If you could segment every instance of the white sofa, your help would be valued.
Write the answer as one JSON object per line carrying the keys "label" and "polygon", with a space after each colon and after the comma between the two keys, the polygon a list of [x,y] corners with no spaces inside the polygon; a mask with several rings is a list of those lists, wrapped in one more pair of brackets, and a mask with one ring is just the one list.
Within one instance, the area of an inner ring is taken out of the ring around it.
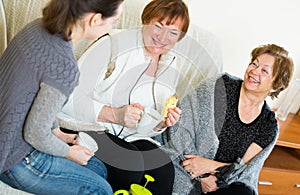
{"label": "white sofa", "polygon": [[[42,16],[42,8],[46,5],[49,0],[0,0],[0,56],[7,45],[18,31],[24,27],[27,23],[38,17]],[[215,62],[219,71],[223,70],[222,69],[222,56],[220,48],[218,42],[213,34],[195,25],[191,24],[188,34],[196,40],[208,53]],[[140,16],[142,11],[144,7],[150,0],[125,0],[123,13],[114,27],[118,29],[125,29],[137,27],[141,26]],[[83,42],[75,47],[75,53],[78,59],[89,44],[91,42]],[[189,0],[185,0],[188,6]]]}
{"label": "white sofa", "polygon": [[[213,34],[195,25],[191,24],[187,34],[183,40],[181,40],[178,46],[183,53],[183,55],[188,55],[185,68],[181,70],[190,80],[193,85],[197,85],[203,78],[222,71],[222,54],[218,42]],[[16,33],[29,22],[36,18],[41,16],[41,10],[49,0],[0,0],[0,56],[7,45]],[[118,29],[125,29],[137,27],[141,26],[140,17],[143,7],[151,0],[125,0],[124,10],[120,18],[113,28]],[[0,195],[22,195],[29,194],[12,188],[6,185],[0,181]],[[91,42],[83,42],[76,46],[74,50],[77,58],[79,58]],[[195,72],[195,63],[200,70]]]}
{"label": "white sofa", "polygon": [[6,30],[7,32],[6,25],[6,19],[3,3],[4,2],[0,1],[0,57],[7,45],[7,34]]}

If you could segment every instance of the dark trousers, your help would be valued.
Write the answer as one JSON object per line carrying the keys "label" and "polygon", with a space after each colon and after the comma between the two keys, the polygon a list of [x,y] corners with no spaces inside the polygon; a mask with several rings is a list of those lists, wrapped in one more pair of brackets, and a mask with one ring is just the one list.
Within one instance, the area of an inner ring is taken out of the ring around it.
{"label": "dark trousers", "polygon": [[[245,184],[241,183],[234,183],[225,188],[221,188],[216,191],[207,193],[206,195],[254,195],[254,194],[253,190],[249,189]],[[194,188],[190,193],[189,195],[197,195],[204,194],[203,192],[202,194],[200,189],[198,189]],[[200,188],[200,183],[198,183],[199,185]]]}
{"label": "dark trousers", "polygon": [[139,140],[130,143],[111,134],[107,133],[86,132],[90,135],[97,141],[99,149],[95,154],[106,166],[108,171],[108,180],[114,191],[121,189],[129,190],[131,184],[135,183],[144,186],[146,179],[144,178],[144,174],[149,174],[156,180],[147,184],[146,188],[150,190],[153,195],[168,195],[172,193],[172,191],[174,180],[174,168],[169,156],[157,147],[156,145],[149,141],[145,140]]}
{"label": "dark trousers", "polygon": [[227,188],[221,188],[214,192],[207,193],[207,195],[254,195],[254,192],[245,185],[246,184],[240,183],[234,183],[228,186],[230,187]]}

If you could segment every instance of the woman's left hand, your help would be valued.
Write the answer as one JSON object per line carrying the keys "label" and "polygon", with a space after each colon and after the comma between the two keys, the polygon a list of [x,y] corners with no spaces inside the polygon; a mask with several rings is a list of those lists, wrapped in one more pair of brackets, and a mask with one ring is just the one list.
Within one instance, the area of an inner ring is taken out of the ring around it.
{"label": "woman's left hand", "polygon": [[183,161],[182,164],[183,168],[189,173],[190,173],[191,177],[196,178],[194,177],[200,176],[200,178],[203,174],[210,173],[214,174],[216,167],[217,169],[217,162],[197,155],[193,155],[189,154],[191,155],[184,155],[184,157],[188,160]]}
{"label": "woman's left hand", "polygon": [[165,121],[161,121],[153,130],[157,132],[159,132],[163,130],[165,128],[175,125],[179,120],[181,113],[181,109],[180,109],[177,107],[173,109],[169,109],[168,112],[168,116]]}
{"label": "woman's left hand", "polygon": [[173,109],[169,109],[168,112],[168,116],[165,121],[165,127],[168,127],[173,126],[179,121],[182,110],[177,107]]}
{"label": "woman's left hand", "polygon": [[58,128],[57,128],[52,131],[54,135],[55,135],[60,139],[66,143],[76,145],[78,144],[78,141],[76,139],[78,135],[76,134],[68,134],[63,132]]}

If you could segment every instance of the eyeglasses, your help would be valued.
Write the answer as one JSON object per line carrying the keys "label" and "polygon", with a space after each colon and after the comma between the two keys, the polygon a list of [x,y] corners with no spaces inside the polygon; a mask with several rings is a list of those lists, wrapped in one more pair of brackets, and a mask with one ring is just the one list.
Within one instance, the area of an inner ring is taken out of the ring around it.
{"label": "eyeglasses", "polygon": [[178,39],[181,33],[181,32],[175,29],[170,29],[163,26],[159,24],[156,24],[152,26],[154,33],[161,35],[167,36],[167,38],[174,40],[174,39]]}

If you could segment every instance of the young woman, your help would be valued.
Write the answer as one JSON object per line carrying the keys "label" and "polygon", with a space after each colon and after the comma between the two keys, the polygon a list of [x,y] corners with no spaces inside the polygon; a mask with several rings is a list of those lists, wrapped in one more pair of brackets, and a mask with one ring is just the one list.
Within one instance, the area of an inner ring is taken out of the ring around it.
{"label": "young woman", "polygon": [[[74,142],[76,135],[62,133],[55,122],[55,117],[66,101],[78,82],[79,73],[76,60],[73,53],[73,45],[84,39],[94,40],[111,30],[112,25],[118,18],[122,10],[122,0],[52,0],[43,10],[43,17],[35,20],[23,28],[13,39],[0,59],[0,122],[0,180],[15,188],[35,194],[90,194],[112,194],[112,189],[106,180],[107,170],[101,161],[94,157],[92,152]],[[75,144],[70,146],[67,144]]]}
{"label": "young woman", "polygon": [[[169,109],[168,118],[155,128],[149,128],[140,124],[141,112],[146,112],[150,107],[160,113],[167,98],[175,93],[180,74],[177,68],[180,64],[179,55],[171,50],[187,31],[189,26],[189,18],[187,6],[180,0],[154,0],[147,4],[142,13],[142,28],[127,30],[114,35],[106,39],[111,41],[113,55],[109,64],[97,58],[98,54],[93,51],[97,56],[90,56],[91,59],[85,58],[80,59],[81,67],[90,64],[92,58],[99,64],[107,64],[108,68],[97,76],[96,84],[91,82],[91,74],[85,81],[80,83],[80,88],[75,89],[74,96],[63,109],[63,114],[68,115],[60,119],[67,121],[70,117],[76,120],[76,127],[80,126],[79,130],[92,130],[83,125],[89,123],[99,125],[107,129],[109,133],[97,136],[104,138],[98,141],[100,150],[96,154],[107,166],[109,175],[108,180],[114,190],[123,189],[129,189],[132,183],[144,184],[143,178],[145,173],[149,174],[155,178],[155,182],[150,183],[146,186],[154,194],[172,194],[174,171],[172,163],[167,155],[159,149],[159,145],[152,137],[161,134],[166,127],[174,125],[179,119],[181,112],[179,108]],[[110,41],[103,40],[97,47],[109,45]],[[73,129],[65,122],[65,127]],[[84,99],[84,95],[89,96]]]}
{"label": "young woman", "polygon": [[179,194],[198,194],[205,193],[214,195],[237,194],[257,194],[257,185],[259,172],[265,160],[270,153],[275,144],[278,134],[278,130],[277,123],[274,112],[271,111],[265,100],[267,96],[277,97],[280,92],[289,86],[293,71],[293,62],[288,56],[288,52],[283,48],[273,44],[256,47],[252,52],[252,59],[245,72],[243,80],[227,74],[222,74],[215,78],[208,79],[202,82],[197,89],[185,97],[181,103],[182,115],[178,123],[174,126],[170,128],[170,137],[165,136],[165,149],[170,155],[173,160],[175,168],[175,182],[173,192]]}

